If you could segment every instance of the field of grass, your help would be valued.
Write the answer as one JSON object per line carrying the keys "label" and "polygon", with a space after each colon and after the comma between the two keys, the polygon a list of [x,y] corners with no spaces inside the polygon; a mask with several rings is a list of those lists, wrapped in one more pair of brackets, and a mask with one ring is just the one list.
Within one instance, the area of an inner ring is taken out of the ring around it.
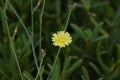
{"label": "field of grass", "polygon": [[120,80],[120,0],[0,0],[0,80]]}

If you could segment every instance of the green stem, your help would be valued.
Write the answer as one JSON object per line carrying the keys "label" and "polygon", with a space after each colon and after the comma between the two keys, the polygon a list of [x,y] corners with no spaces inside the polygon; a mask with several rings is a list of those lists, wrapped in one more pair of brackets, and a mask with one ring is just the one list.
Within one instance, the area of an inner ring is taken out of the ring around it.
{"label": "green stem", "polygon": [[33,38],[34,40],[34,27],[33,14],[33,0],[31,0],[31,17],[32,29],[32,38],[33,42],[34,42]]}
{"label": "green stem", "polygon": [[42,28],[42,19],[44,11],[45,4],[46,0],[43,0],[42,11],[41,9],[40,20],[40,32],[39,39],[40,43],[39,41],[39,48],[40,46],[39,50],[40,54],[41,52],[41,40]]}
{"label": "green stem", "polygon": [[66,31],[68,24],[71,14],[72,10],[72,8],[70,8],[67,19],[65,26],[64,31]]}
{"label": "green stem", "polygon": [[13,7],[9,1],[7,0],[8,4],[17,17],[25,30],[28,36],[28,37],[30,40],[32,47],[33,55],[35,62],[37,70],[38,70],[39,66],[38,68],[37,58],[36,57],[34,45],[32,40],[31,36],[28,31],[22,20],[19,16],[18,14]]}
{"label": "green stem", "polygon": [[69,22],[72,11],[75,7],[76,5],[76,4],[75,2],[74,4],[69,6],[69,8],[70,6],[68,15],[65,26],[64,31],[66,31],[68,25],[68,21]]}
{"label": "green stem", "polygon": [[39,70],[37,73],[36,78],[35,76],[35,80],[37,80],[38,76],[40,76],[40,80],[44,80],[42,78],[43,68],[41,68],[42,66],[43,60],[45,56],[45,54],[44,50],[41,50],[41,58]]}
{"label": "green stem", "polygon": [[58,59],[59,53],[60,55],[61,48],[59,48],[56,56],[52,67],[49,74],[47,78],[47,80],[49,80],[50,77],[52,72],[53,72],[55,66]]}
{"label": "green stem", "polygon": [[[45,5],[46,0],[43,0],[43,3],[41,13],[39,17],[40,17],[40,27],[39,40],[39,47],[40,59],[40,64],[38,72],[39,75],[41,79],[39,80],[42,80],[42,75],[40,75],[39,71],[40,72],[43,61],[41,50],[42,42],[41,44],[42,32],[42,22],[43,16]],[[36,78],[37,80],[37,75]]]}
{"label": "green stem", "polygon": [[33,13],[36,11],[40,4],[38,3],[33,10]]}
{"label": "green stem", "polygon": [[[42,80],[42,77],[40,73],[41,69],[41,67],[39,67],[39,69],[35,78],[35,80],[37,80],[38,76],[40,76],[40,80]],[[43,59],[41,59],[41,62],[43,62]],[[39,64],[42,65],[42,63]]]}
{"label": "green stem", "polygon": [[6,10],[2,10],[5,21],[4,21],[6,29],[7,29],[8,36],[10,44],[11,49],[14,55],[16,63],[17,63],[18,69],[22,80],[23,80],[21,69],[19,63],[15,50],[13,45],[12,40],[10,37],[10,31],[9,33],[8,23],[6,19],[7,19],[6,14]]}
{"label": "green stem", "polygon": [[42,56],[39,69],[35,78],[35,80],[37,80],[38,76],[40,76],[40,80],[42,80],[42,76],[40,72],[41,72],[41,67],[43,62],[43,58]]}

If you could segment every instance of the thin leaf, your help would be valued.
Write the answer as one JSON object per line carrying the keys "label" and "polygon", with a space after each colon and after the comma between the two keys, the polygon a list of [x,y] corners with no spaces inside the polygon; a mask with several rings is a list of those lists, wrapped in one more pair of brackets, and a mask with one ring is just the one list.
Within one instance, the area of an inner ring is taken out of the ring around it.
{"label": "thin leaf", "polygon": [[98,32],[99,33],[101,28],[103,24],[103,22],[102,22],[97,25],[96,26],[92,33],[92,39],[96,38],[98,36]]}
{"label": "thin leaf", "polygon": [[92,5],[92,8],[102,7],[108,5],[110,3],[107,1],[102,2],[104,1],[100,2],[97,3]]}
{"label": "thin leaf", "polygon": [[100,72],[98,68],[94,63],[90,62],[89,63],[89,64],[94,70],[99,76],[100,74]]}
{"label": "thin leaf", "polygon": [[81,29],[82,28],[80,28],[75,24],[71,24],[71,26],[76,33],[80,35],[79,36],[83,39],[86,40],[86,37],[84,33]]}
{"label": "thin leaf", "polygon": [[63,69],[64,72],[68,67],[70,63],[73,58],[70,56],[65,60],[65,61]]}
{"label": "thin leaf", "polygon": [[107,35],[103,35],[103,36],[98,37],[92,40],[92,42],[96,42],[102,40],[106,38],[108,38],[108,36]]}
{"label": "thin leaf", "polygon": [[59,80],[59,76],[60,72],[58,65],[57,64],[54,68],[54,71],[52,72],[50,80]]}
{"label": "thin leaf", "polygon": [[85,80],[90,80],[89,77],[87,69],[83,66],[82,69],[82,78]]}
{"label": "thin leaf", "polygon": [[96,80],[104,80],[104,78],[102,77],[99,78],[99,79]]}
{"label": "thin leaf", "polygon": [[83,60],[81,59],[80,59],[74,63],[68,70],[64,71],[64,74],[68,74],[69,73],[70,74],[81,64]]}
{"label": "thin leaf", "polygon": [[34,80],[33,76],[28,72],[26,71],[24,71],[23,76],[28,80]]}
{"label": "thin leaf", "polygon": [[61,64],[60,66],[60,60],[58,58],[57,63],[54,68],[53,72],[52,72],[50,80],[59,80],[60,71],[61,67],[60,68]]}
{"label": "thin leaf", "polygon": [[86,80],[82,74],[81,76],[82,80]]}
{"label": "thin leaf", "polygon": [[100,49],[101,45],[101,41],[100,41],[97,46],[97,52],[96,50],[97,59],[102,69],[107,73],[109,72],[109,68],[105,65],[101,56],[101,52]]}

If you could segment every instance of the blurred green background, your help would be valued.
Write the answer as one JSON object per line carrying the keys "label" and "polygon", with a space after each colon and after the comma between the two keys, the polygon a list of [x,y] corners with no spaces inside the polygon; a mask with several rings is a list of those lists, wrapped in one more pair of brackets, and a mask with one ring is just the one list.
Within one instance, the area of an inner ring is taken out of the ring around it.
{"label": "blurred green background", "polygon": [[[76,3],[76,4],[72,10],[72,11],[68,25],[67,30],[71,35],[73,39],[72,43],[71,45],[67,47],[62,49],[60,53],[59,58],[56,65],[50,78],[50,80],[120,80],[120,0],[46,0],[45,6],[44,8],[42,28],[42,35],[41,39],[42,43],[42,48],[44,51],[45,55],[42,66],[44,66],[42,76],[43,80],[46,80],[50,70],[50,65],[51,67],[53,63],[58,49],[59,48],[52,45],[51,37],[53,33],[64,29],[67,18],[69,12],[70,6]],[[27,35],[25,30],[19,19],[16,16],[13,10],[8,5],[6,11],[7,19],[11,38],[14,38],[13,44],[22,72],[24,79],[25,80],[33,80],[37,73],[37,71],[32,53],[31,44],[30,40]],[[5,24],[3,10],[5,7],[6,0],[0,0],[0,80],[21,80],[17,65],[12,50],[11,52],[7,30],[4,24]],[[29,0],[9,0],[12,5],[21,18],[30,34],[31,35],[32,35],[32,31],[31,10],[31,1]],[[40,63],[39,43],[40,23],[39,16],[41,12],[43,1],[44,0],[33,0],[33,8],[36,8],[35,7],[39,1],[40,1],[40,4],[33,14],[34,30],[34,38],[33,38],[38,64]],[[14,32],[16,28],[18,29],[16,33]],[[30,79],[26,78],[29,77]]]}

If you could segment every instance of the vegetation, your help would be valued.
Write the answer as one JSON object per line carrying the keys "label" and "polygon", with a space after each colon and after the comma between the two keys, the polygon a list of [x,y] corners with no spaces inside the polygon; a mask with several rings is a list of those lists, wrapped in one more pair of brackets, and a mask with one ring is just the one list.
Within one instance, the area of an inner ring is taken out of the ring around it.
{"label": "vegetation", "polygon": [[[25,0],[0,0],[0,80],[120,80],[120,0]],[[63,41],[68,38],[67,43]],[[60,43],[54,41],[59,41],[60,37]],[[57,40],[55,39],[57,34]],[[58,31],[62,31],[61,33]],[[53,39],[52,37],[53,34]]]}

